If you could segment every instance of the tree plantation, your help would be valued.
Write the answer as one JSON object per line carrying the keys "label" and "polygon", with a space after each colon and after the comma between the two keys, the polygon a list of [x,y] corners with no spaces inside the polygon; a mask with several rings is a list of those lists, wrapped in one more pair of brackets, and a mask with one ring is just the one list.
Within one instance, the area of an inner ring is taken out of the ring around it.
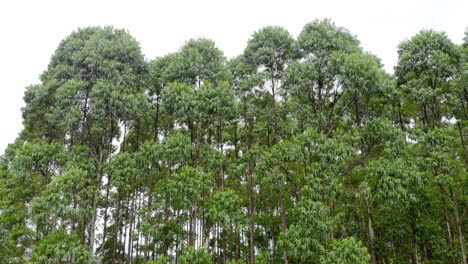
{"label": "tree plantation", "polygon": [[377,264],[467,264],[468,164],[468,30],[462,45],[454,44],[443,31],[423,30],[398,46],[398,64],[393,75],[385,72],[379,58],[364,50],[355,35],[328,20],[315,20],[305,25],[297,39],[280,26],[268,26],[253,33],[241,55],[228,60],[212,40],[201,38],[187,40],[177,52],[147,61],[141,51],[139,44],[127,31],[110,27],[92,27],[77,29],[59,44],[38,84],[26,88],[22,112],[24,128],[0,158],[0,263],[95,263],[266,264],[270,263]]}

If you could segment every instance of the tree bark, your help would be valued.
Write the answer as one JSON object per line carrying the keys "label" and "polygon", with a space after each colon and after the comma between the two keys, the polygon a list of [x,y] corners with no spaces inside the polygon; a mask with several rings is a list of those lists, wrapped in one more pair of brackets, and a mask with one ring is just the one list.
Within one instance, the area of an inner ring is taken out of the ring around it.
{"label": "tree bark", "polygon": [[[255,264],[255,256],[254,233],[254,209],[255,211],[254,201],[253,171],[251,161],[247,161],[247,177],[248,199],[248,203],[249,225],[249,254],[250,252],[249,261],[250,264]],[[244,99],[244,121],[246,128],[246,152],[249,152],[251,147],[250,136],[251,125],[248,119],[248,111],[246,99]]]}
{"label": "tree bark", "polygon": [[[91,251],[92,255],[94,253],[95,233],[96,229],[97,211],[97,201],[99,196],[100,195],[95,193],[94,195],[93,202],[93,213],[90,231],[89,247]],[[97,169],[97,191],[99,192],[102,180],[103,171],[104,159],[104,154],[101,146],[98,147],[99,151],[99,155]]]}
{"label": "tree bark", "polygon": [[[281,222],[281,229],[282,233],[285,233],[287,230],[287,225],[286,212],[284,204],[284,198],[283,187],[281,183],[280,182],[279,191],[280,206]],[[284,252],[283,259],[284,259],[284,263],[287,264],[289,263],[289,258],[286,253],[287,252]]]}
{"label": "tree bark", "polygon": [[462,262],[463,264],[467,264],[466,254],[465,247],[465,243],[463,231],[463,226],[462,219],[460,218],[458,206],[458,201],[456,196],[452,189],[450,187],[451,198],[452,196],[452,201],[454,209],[456,224],[457,224],[459,243],[460,245]]}
{"label": "tree bark", "polygon": [[373,216],[372,209],[369,203],[370,202],[367,202],[368,220],[369,233],[370,247],[371,251],[372,261],[373,264],[377,264],[378,262],[375,245],[375,234],[373,220]]}

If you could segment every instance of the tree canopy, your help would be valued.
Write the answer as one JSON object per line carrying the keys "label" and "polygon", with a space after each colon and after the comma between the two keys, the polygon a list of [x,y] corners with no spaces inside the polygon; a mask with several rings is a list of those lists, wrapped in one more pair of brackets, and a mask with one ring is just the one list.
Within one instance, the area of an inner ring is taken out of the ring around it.
{"label": "tree canopy", "polygon": [[340,264],[431,263],[466,264],[468,157],[468,29],[462,45],[454,44],[443,31],[423,30],[397,47],[399,59],[394,74],[386,73],[379,58],[361,47],[358,38],[349,31],[326,19],[309,22],[296,38],[281,26],[267,26],[254,32],[239,57],[227,59],[214,41],[204,38],[189,39],[176,52],[149,60],[145,59],[139,44],[126,30],[109,27],[90,27],[77,29],[60,43],[38,84],[27,87],[24,95],[23,130],[0,158],[0,263],[189,263],[196,264],[321,263]]}

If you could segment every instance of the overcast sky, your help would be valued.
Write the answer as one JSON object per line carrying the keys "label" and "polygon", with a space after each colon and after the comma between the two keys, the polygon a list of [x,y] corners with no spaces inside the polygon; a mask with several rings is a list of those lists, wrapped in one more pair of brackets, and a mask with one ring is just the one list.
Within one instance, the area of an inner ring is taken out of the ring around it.
{"label": "overcast sky", "polygon": [[238,55],[242,52],[251,34],[263,26],[278,25],[285,27],[295,36],[299,34],[305,24],[317,18],[331,18],[337,25],[345,27],[357,36],[365,50],[372,52],[381,58],[388,72],[392,72],[397,60],[396,46],[402,41],[409,38],[420,30],[430,28],[447,32],[448,36],[456,43],[461,44],[465,29],[468,25],[468,0],[401,0],[381,1],[377,0],[355,1],[348,0],[296,1],[292,0],[282,1],[246,1],[242,0],[184,1],[169,0],[163,1],[104,1],[96,0],[66,1],[42,1],[0,0],[0,155],[9,143],[13,142],[22,127],[21,109],[23,105],[22,98],[26,86],[39,83],[39,76],[46,68],[53,53],[61,40],[79,27],[112,25],[119,28],[125,28],[140,42],[142,50],[148,60],[177,50],[185,40],[195,37],[206,37],[212,39],[228,58]]}

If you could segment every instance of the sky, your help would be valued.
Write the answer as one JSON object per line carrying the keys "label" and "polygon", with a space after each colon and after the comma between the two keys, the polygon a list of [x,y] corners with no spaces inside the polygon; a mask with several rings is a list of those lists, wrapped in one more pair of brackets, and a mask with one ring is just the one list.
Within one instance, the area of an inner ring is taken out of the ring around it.
{"label": "sky", "polygon": [[144,1],[92,0],[68,1],[70,0],[48,1],[0,0],[0,155],[9,143],[13,142],[22,128],[21,108],[24,104],[22,99],[26,86],[39,83],[39,76],[46,69],[51,57],[61,40],[79,27],[112,25],[117,28],[125,28],[139,41],[143,52],[148,60],[176,51],[188,39],[198,37],[211,38],[229,59],[243,52],[248,40],[253,32],[265,26],[272,25],[284,26],[295,37],[299,34],[305,24],[315,19],[330,18],[335,24],[346,28],[360,40],[363,48],[381,58],[386,70],[391,73],[398,60],[397,47],[400,42],[411,37],[422,29],[433,29],[446,32],[454,43],[461,44],[468,22],[468,0],[393,0],[389,1],[367,0],[278,1],[274,0],[260,1],[186,0]]}

